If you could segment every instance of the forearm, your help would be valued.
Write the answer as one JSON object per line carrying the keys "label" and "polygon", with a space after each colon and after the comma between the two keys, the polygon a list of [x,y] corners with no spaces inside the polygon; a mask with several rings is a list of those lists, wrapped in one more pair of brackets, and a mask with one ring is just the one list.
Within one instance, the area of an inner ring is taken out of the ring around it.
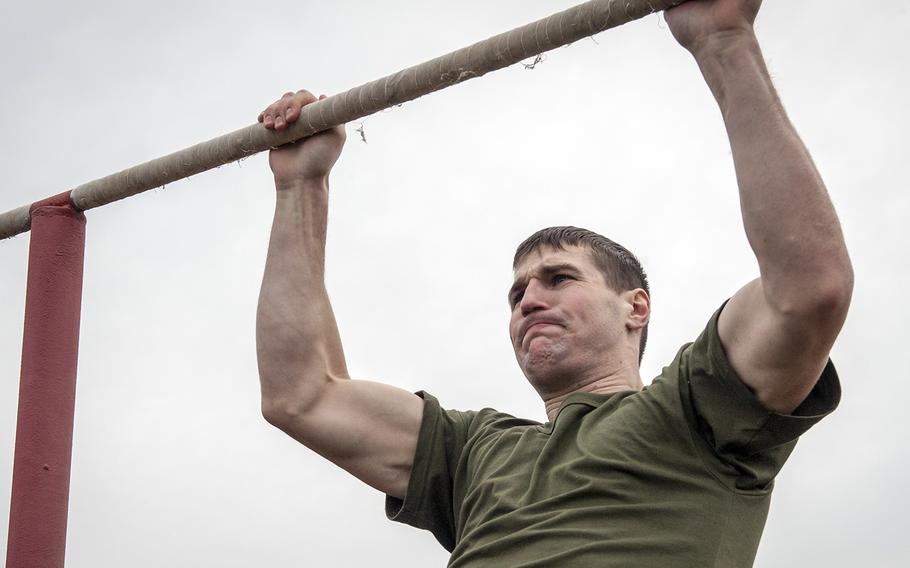
{"label": "forearm", "polygon": [[257,313],[257,348],[264,412],[268,406],[302,404],[316,396],[330,377],[347,378],[347,373],[340,338],[324,283],[324,269],[328,198],[327,182],[301,182],[278,190],[276,207]]}
{"label": "forearm", "polygon": [[732,148],[745,230],[750,244],[759,262],[763,287],[770,303],[784,312],[817,300],[825,303],[830,295],[843,295],[844,289],[852,286],[852,271],[837,217],[822,180],[808,152],[785,113],[770,78],[755,36],[749,33],[717,38],[695,52],[696,59],[721,109]]}

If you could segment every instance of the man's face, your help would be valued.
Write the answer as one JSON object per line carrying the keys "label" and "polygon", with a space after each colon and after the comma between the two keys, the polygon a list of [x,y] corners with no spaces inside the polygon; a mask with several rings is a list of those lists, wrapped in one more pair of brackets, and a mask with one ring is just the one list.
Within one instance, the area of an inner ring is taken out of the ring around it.
{"label": "man's face", "polygon": [[612,351],[625,337],[625,318],[628,312],[619,294],[610,290],[586,247],[573,246],[563,250],[545,247],[528,255],[515,270],[513,286],[508,296],[511,309],[510,338],[519,364],[528,379],[541,395],[558,392],[596,374]]}

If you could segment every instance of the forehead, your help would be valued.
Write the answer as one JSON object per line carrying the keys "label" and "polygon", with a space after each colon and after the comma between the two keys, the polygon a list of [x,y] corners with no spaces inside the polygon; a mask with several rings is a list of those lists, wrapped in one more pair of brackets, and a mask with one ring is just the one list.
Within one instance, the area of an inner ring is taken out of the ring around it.
{"label": "forehead", "polygon": [[514,269],[513,276],[516,282],[525,280],[549,268],[562,265],[570,265],[581,271],[588,273],[599,273],[598,269],[594,262],[590,249],[585,246],[573,245],[567,247],[563,250],[548,246],[541,247],[526,255]]}

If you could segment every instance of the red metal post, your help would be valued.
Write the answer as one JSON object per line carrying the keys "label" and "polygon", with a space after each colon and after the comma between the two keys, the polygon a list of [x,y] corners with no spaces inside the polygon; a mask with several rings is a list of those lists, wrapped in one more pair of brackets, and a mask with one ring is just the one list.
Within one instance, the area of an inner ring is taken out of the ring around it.
{"label": "red metal post", "polygon": [[7,568],[60,568],[64,566],[80,316],[86,217],[71,204],[68,192],[34,204],[31,210],[31,231],[19,400],[11,499],[7,562]]}

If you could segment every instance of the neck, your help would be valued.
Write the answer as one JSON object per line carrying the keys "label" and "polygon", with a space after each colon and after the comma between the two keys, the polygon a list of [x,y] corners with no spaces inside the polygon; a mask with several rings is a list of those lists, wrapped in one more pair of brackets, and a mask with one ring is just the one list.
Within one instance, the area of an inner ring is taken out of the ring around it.
{"label": "neck", "polygon": [[571,385],[564,390],[547,395],[543,397],[548,420],[553,421],[562,403],[571,395],[577,393],[610,394],[629,391],[639,391],[643,389],[643,385],[637,365],[622,367],[608,374],[591,379],[580,381]]}

